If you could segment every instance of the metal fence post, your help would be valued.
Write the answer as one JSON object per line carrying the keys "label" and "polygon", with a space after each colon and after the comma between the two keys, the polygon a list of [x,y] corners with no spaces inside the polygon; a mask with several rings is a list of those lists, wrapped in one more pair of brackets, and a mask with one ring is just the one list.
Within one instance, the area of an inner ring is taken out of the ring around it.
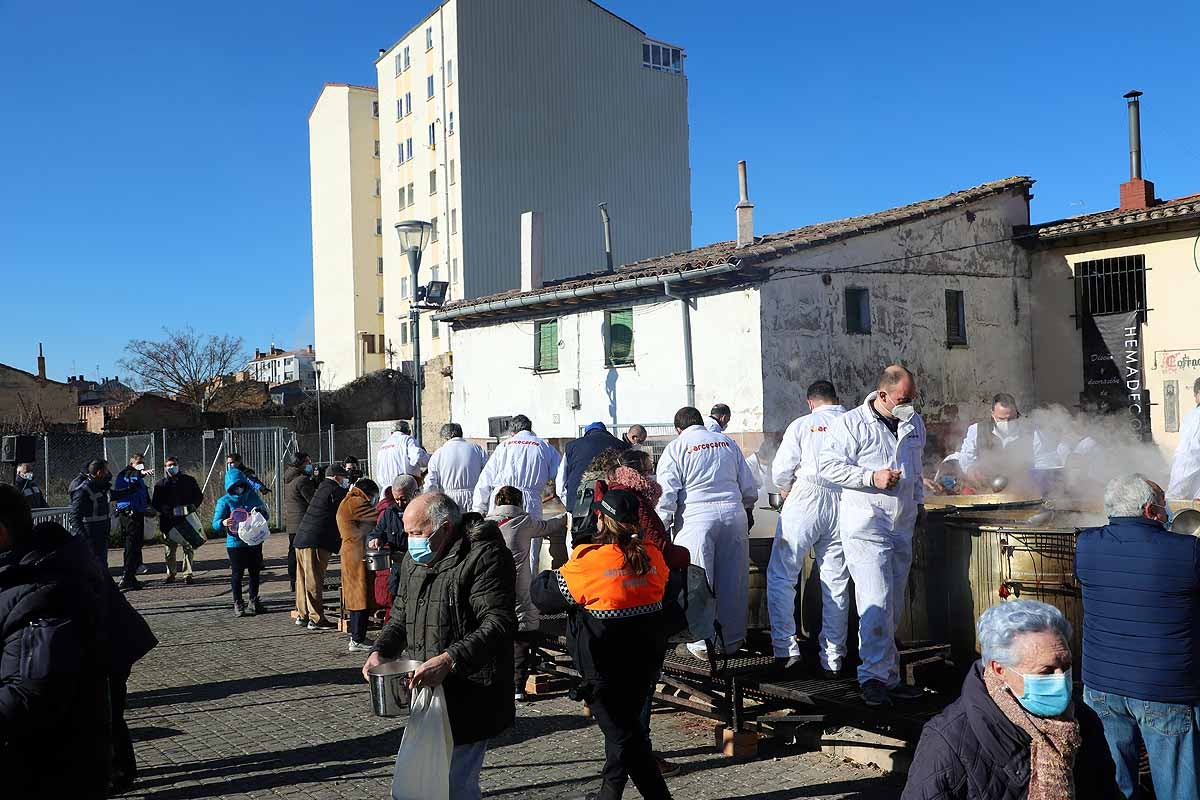
{"label": "metal fence post", "polygon": [[329,441],[330,463],[336,463],[335,444],[335,424],[330,423],[328,435]]}
{"label": "metal fence post", "polygon": [[43,454],[44,480],[42,486],[45,499],[49,503],[50,490],[49,455],[49,433],[43,434]]}

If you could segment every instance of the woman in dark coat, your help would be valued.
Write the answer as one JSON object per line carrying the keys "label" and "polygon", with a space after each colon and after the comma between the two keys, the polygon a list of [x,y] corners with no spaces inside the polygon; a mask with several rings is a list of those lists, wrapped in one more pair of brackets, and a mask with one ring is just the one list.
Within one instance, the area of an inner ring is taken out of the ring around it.
{"label": "woman in dark coat", "polygon": [[924,726],[901,800],[1103,800],[1120,798],[1113,764],[1099,719],[1087,705],[1072,703],[1070,627],[1060,610],[1038,601],[1016,600],[993,606],[980,617],[978,631],[983,657],[966,676],[961,697]]}

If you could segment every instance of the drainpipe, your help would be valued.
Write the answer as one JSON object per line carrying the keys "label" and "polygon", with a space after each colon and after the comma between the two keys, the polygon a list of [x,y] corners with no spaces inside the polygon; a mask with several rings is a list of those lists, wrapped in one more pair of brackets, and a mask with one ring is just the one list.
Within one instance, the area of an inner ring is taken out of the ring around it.
{"label": "drainpipe", "polygon": [[672,292],[672,281],[663,281],[664,295],[680,301],[683,342],[683,352],[685,372],[686,400],[688,406],[695,407],[695,388],[693,350],[690,319],[691,301],[686,297]]}

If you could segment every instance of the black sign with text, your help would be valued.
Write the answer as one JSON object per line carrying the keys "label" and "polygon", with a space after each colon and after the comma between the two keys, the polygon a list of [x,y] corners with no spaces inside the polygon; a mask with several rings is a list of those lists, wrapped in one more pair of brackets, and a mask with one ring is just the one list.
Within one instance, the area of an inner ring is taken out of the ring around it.
{"label": "black sign with text", "polygon": [[1144,441],[1150,438],[1149,400],[1146,388],[1142,343],[1143,311],[1083,317],[1082,336],[1084,363],[1084,399],[1087,404],[1101,410],[1128,414],[1131,431]]}

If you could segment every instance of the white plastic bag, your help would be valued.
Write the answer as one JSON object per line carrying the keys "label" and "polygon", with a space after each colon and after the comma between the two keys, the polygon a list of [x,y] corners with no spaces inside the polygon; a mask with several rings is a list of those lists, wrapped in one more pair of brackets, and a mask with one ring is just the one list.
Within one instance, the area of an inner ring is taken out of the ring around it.
{"label": "white plastic bag", "polygon": [[424,688],[418,689],[412,700],[409,722],[405,728],[396,760],[392,786],[392,800],[450,800],[449,783],[450,764],[454,745],[443,689],[440,685],[434,689]]}
{"label": "white plastic bag", "polygon": [[250,546],[255,546],[263,543],[269,534],[269,525],[259,509],[255,508],[250,513],[246,520],[238,524],[237,535],[244,543]]}

